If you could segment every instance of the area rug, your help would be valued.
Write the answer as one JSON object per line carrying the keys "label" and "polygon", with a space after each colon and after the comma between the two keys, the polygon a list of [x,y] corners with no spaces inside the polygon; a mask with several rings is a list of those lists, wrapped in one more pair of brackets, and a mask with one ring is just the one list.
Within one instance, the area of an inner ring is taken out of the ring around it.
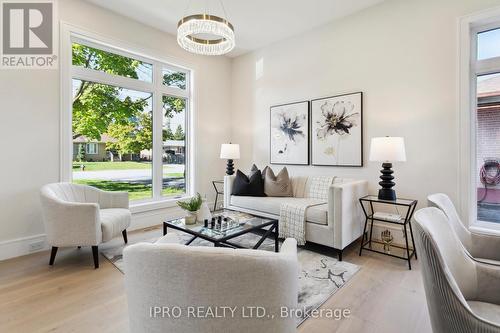
{"label": "area rug", "polygon": [[[319,307],[350,280],[359,269],[359,266],[343,261],[339,261],[335,258],[302,248],[298,248],[298,258],[300,267],[299,276],[299,284],[298,307],[306,311],[299,311],[304,314],[297,320],[299,325],[308,318],[311,312]],[[122,254],[124,246],[122,245],[103,250],[102,253],[117,269],[124,273]],[[260,239],[260,235],[249,234],[245,234],[231,241],[246,247],[251,247]],[[266,239],[258,249],[270,251],[274,251],[274,241],[271,239]],[[151,235],[144,235],[144,239],[135,239],[133,243],[142,242],[148,242],[153,243],[160,237],[155,237],[151,238]],[[212,246],[212,244],[201,239],[196,239],[191,246]],[[178,234],[179,238],[185,243],[192,237],[186,234]]]}

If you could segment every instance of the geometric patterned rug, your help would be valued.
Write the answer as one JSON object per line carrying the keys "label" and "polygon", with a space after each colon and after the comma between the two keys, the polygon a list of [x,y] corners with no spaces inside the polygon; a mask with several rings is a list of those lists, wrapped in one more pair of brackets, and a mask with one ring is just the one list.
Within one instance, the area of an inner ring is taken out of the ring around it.
{"label": "geometric patterned rug", "polygon": [[[317,309],[344,285],[359,270],[359,266],[343,261],[339,262],[336,258],[298,247],[298,259],[300,268],[299,275],[299,285],[298,308],[304,310],[302,318],[298,318],[297,326],[309,317],[310,312]],[[124,244],[104,250],[102,253],[117,269],[124,273],[122,255],[123,250],[125,246]],[[260,236],[248,233],[232,240],[236,243],[246,247],[250,247],[260,239]],[[274,240],[270,239],[266,239],[258,249],[263,250],[274,251]],[[147,242],[154,243],[160,236],[151,238],[151,235],[146,235],[144,240],[139,239],[128,243]],[[196,239],[191,246],[212,246],[212,244],[200,239]],[[187,242],[192,236],[181,233],[177,235],[183,242]]]}

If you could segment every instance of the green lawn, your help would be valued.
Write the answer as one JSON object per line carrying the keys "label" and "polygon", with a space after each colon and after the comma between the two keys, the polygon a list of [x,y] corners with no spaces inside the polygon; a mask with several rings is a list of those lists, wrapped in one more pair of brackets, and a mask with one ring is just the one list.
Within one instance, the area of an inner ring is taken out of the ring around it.
{"label": "green lawn", "polygon": [[176,172],[171,173],[165,172],[165,169],[163,175],[165,177],[177,178],[181,178],[185,176],[184,175],[183,173],[174,173]]}
{"label": "green lawn", "polygon": [[[124,191],[129,193],[129,200],[139,200],[144,199],[151,198],[152,193],[152,189],[150,184],[139,184],[135,183],[121,182],[101,180],[91,179],[93,180],[75,180],[74,183],[92,186],[106,191]],[[169,196],[184,193],[184,190],[180,189],[172,188],[166,188],[161,191],[164,196]]]}
{"label": "green lawn", "polygon": [[[139,162],[131,161],[121,162],[73,162],[73,171],[80,171],[80,167],[82,164],[85,165],[85,171],[92,171],[115,170],[130,170],[147,169],[151,169],[151,162]],[[163,167],[163,175],[169,177],[174,177],[176,178],[185,176],[180,172],[167,172],[172,167],[165,165]]]}

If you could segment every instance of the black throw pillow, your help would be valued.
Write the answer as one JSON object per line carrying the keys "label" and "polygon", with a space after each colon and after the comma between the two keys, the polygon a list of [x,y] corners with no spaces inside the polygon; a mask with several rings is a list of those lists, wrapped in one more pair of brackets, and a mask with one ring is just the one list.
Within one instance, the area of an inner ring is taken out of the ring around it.
{"label": "black throw pillow", "polygon": [[260,170],[253,172],[250,177],[249,177],[239,170],[237,170],[236,176],[233,185],[232,191],[232,195],[241,196],[251,196],[260,197],[265,196],[264,189],[264,184]]}

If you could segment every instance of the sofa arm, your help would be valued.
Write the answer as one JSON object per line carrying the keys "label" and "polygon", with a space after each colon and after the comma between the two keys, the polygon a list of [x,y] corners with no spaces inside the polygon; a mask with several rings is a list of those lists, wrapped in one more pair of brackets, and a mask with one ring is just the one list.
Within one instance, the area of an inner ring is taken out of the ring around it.
{"label": "sofa arm", "polygon": [[224,187],[223,191],[224,191],[223,203],[223,207],[226,208],[230,206],[230,201],[232,190],[233,184],[235,177],[234,175],[228,175],[224,176]]}
{"label": "sofa arm", "polygon": [[114,192],[108,191],[98,190],[98,197],[100,208],[104,209],[109,208],[120,208],[129,209],[129,196],[128,192]]}
{"label": "sofa arm", "polygon": [[46,196],[42,194],[41,198],[42,206],[42,213],[45,225],[48,243],[52,246],[62,247],[67,246],[79,246],[98,245],[102,240],[102,235],[100,222],[99,207],[98,203],[76,203],[63,201],[52,197]]}
{"label": "sofa arm", "polygon": [[364,218],[359,201],[360,198],[368,194],[368,182],[363,180],[330,185],[328,197],[328,225],[333,228],[334,240],[333,244],[336,249],[342,250],[362,235]]}

